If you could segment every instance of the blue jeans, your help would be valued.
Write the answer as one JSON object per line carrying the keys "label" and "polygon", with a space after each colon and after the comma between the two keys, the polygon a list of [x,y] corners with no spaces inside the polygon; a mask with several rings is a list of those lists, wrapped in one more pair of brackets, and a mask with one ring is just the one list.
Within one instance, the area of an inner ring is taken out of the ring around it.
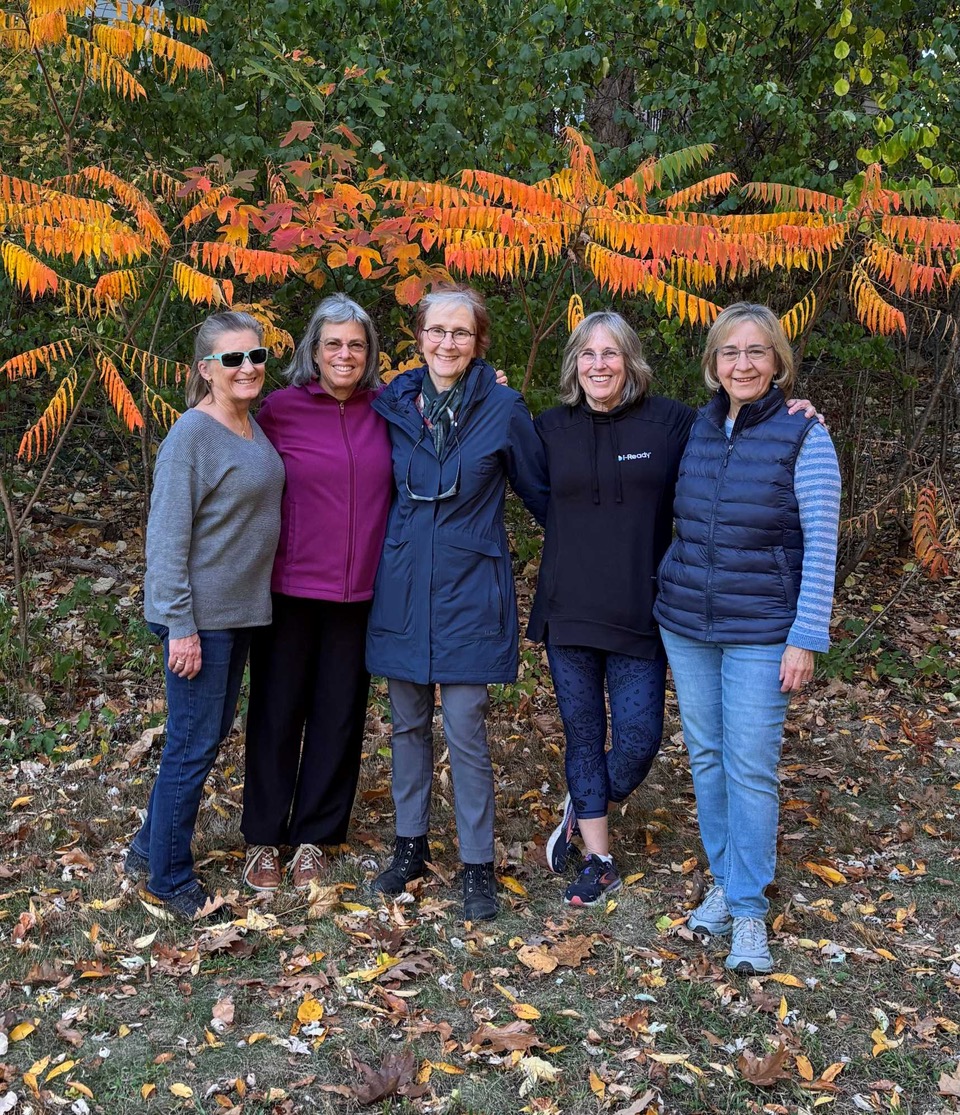
{"label": "blue jeans", "polygon": [[674,680],[695,791],[701,837],[715,882],[723,887],[730,910],[735,917],[765,918],[769,904],[763,891],[774,879],[779,808],[779,784],[777,772],[789,694],[780,692],[779,667],[786,644],[744,645],[709,643],[685,637],[660,628]]}
{"label": "blue jeans", "polygon": [[[659,750],[663,728],[666,662],[662,652],[650,660],[582,646],[557,646],[548,642],[546,647],[558,705],[565,732],[565,773],[576,817],[584,819],[607,817],[608,803],[624,801],[645,779]],[[607,722],[604,683],[610,699],[611,747],[606,750]]]}
{"label": "blue jeans", "polygon": [[135,852],[150,859],[149,891],[159,898],[170,898],[195,886],[191,843],[206,778],[214,765],[220,744],[232,726],[253,629],[200,630],[202,670],[190,681],[171,672],[167,665],[169,660],[168,629],[151,624],[151,628],[163,641],[167,704],[166,740],[143,826],[131,844]]}

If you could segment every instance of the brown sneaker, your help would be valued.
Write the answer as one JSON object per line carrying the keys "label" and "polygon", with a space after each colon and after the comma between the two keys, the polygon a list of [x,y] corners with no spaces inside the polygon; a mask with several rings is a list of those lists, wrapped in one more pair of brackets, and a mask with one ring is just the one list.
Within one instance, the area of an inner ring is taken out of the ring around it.
{"label": "brown sneaker", "polygon": [[317,845],[307,843],[299,845],[290,863],[290,868],[294,889],[303,890],[308,889],[312,881],[319,878],[326,872],[328,864],[323,852]]}
{"label": "brown sneaker", "polygon": [[280,886],[282,876],[278,849],[273,846],[250,845],[247,849],[246,863],[242,877],[247,886],[256,891],[274,891]]}

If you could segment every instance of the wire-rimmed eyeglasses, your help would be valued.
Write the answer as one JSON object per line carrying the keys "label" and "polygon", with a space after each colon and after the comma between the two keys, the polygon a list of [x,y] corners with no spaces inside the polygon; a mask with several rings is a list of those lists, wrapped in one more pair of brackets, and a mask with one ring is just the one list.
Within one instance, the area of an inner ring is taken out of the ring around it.
{"label": "wire-rimmed eyeglasses", "polygon": [[414,456],[417,449],[423,445],[425,436],[429,433],[429,429],[424,422],[420,435],[409,458],[405,478],[405,485],[407,494],[411,500],[417,502],[436,503],[445,501],[453,498],[459,494],[461,478],[462,455],[455,422],[451,422],[449,437],[452,437],[457,456],[457,463],[456,472],[453,484],[446,490],[437,494],[423,494],[415,492],[411,486],[411,470]]}

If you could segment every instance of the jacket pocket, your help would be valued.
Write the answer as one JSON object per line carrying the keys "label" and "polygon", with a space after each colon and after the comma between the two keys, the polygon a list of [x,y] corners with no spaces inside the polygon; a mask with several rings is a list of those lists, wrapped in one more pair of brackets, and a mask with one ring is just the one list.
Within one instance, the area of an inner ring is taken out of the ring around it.
{"label": "jacket pocket", "polygon": [[783,588],[785,601],[788,608],[795,611],[797,606],[798,598],[798,591],[791,573],[785,550],[778,545],[774,550],[776,560]]}
{"label": "jacket pocket", "polygon": [[501,582],[503,561],[501,548],[497,542],[475,536],[438,530],[436,538],[436,563],[433,576],[434,593],[433,628],[439,638],[457,640],[500,637],[504,629],[504,588]]}
{"label": "jacket pocket", "polygon": [[388,538],[385,542],[375,585],[374,599],[370,621],[371,630],[382,630],[400,634],[408,632],[412,624],[413,581],[414,577],[412,549],[409,541],[395,541]]}

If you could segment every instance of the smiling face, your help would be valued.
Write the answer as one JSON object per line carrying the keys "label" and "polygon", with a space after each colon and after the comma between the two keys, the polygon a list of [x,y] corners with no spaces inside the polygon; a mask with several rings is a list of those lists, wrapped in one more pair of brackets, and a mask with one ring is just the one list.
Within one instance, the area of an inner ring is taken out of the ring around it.
{"label": "smiling face", "polygon": [[584,347],[577,355],[577,370],[578,380],[591,410],[608,411],[619,405],[626,381],[626,370],[624,358],[612,333],[604,326],[598,325],[590,334]]}
{"label": "smiling face", "polygon": [[[263,386],[265,375],[265,364],[254,365],[247,356],[239,368],[225,368],[220,360],[200,360],[197,365],[198,372],[208,382],[210,395],[215,404],[227,409],[246,410],[258,396]],[[220,353],[235,351],[247,352],[262,346],[261,340],[253,329],[226,330],[217,335],[213,351]]]}
{"label": "smiling face", "polygon": [[[763,328],[756,322],[746,319],[728,333],[716,354],[716,377],[730,398],[728,416],[735,419],[742,405],[764,398],[769,390],[777,371],[776,356],[770,339]],[[747,354],[750,349],[755,350],[754,357]],[[730,351],[730,356],[723,356],[726,349]],[[733,350],[738,350],[734,359]]]}
{"label": "smiling face", "polygon": [[368,343],[363,325],[359,321],[349,320],[342,323],[327,322],[323,326],[313,354],[320,382],[325,391],[340,402],[344,401],[352,395],[364,374],[368,352]]}
{"label": "smiling face", "polygon": [[[453,338],[453,332],[459,329],[476,335],[476,325],[472,310],[467,306],[441,302],[427,312],[419,341],[430,375],[438,389],[445,390],[452,386],[468,367],[476,352],[476,336],[471,336],[466,343],[458,345]],[[435,327],[441,328],[446,331],[442,341],[431,340],[426,331]]]}

